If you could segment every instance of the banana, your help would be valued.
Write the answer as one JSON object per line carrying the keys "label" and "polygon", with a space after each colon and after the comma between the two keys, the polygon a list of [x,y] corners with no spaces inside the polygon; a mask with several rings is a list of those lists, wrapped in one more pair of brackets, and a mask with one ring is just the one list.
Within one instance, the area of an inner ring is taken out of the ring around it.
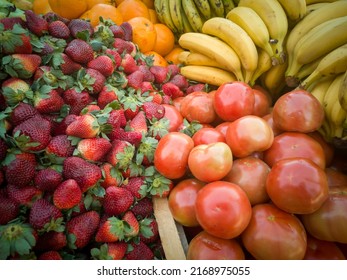
{"label": "banana", "polygon": [[270,44],[270,36],[267,28],[264,22],[254,10],[248,7],[244,7],[238,6],[231,10],[226,16],[226,18],[237,24],[247,32],[247,33],[252,39],[254,43],[257,47],[261,48],[267,52],[271,57],[275,55]]}
{"label": "banana", "polygon": [[158,19],[161,23],[165,23],[164,22],[162,11],[161,8],[162,10],[162,1],[164,0],[154,0],[153,5],[154,5],[154,9],[156,12],[156,16],[157,14]]}
{"label": "banana", "polygon": [[239,81],[244,81],[241,68],[241,63],[239,58],[235,51],[226,43],[216,37],[201,33],[189,32],[181,35],[178,41],[179,45],[183,48],[195,52],[201,53],[209,57],[214,60],[224,68],[234,73],[236,77]]}
{"label": "banana", "polygon": [[327,90],[323,100],[323,105],[326,117],[329,122],[332,122],[332,111],[335,103],[338,102],[338,95],[339,91],[343,78],[343,74],[338,74],[334,79]]}
{"label": "banana", "polygon": [[183,10],[190,24],[195,32],[201,32],[202,24],[203,26],[203,21],[200,16],[199,12],[193,0],[182,0],[182,4]]}
{"label": "banana", "polygon": [[306,1],[304,0],[278,0],[279,4],[280,3],[287,15],[288,19],[295,22],[301,19],[305,16],[306,12]]}
{"label": "banana", "polygon": [[327,2],[335,2],[340,0],[306,0],[306,5],[314,4],[318,3]]}
{"label": "banana", "polygon": [[338,96],[338,99],[341,106],[346,112],[347,110],[347,70],[344,75],[343,79]]}
{"label": "banana", "polygon": [[[315,60],[310,63],[306,64],[302,66],[294,77],[296,81],[294,86],[297,86],[300,82],[311,74],[315,70],[322,59],[322,57],[319,57],[319,58]],[[288,85],[292,87],[292,85],[288,84]]]}
{"label": "banana", "polygon": [[[160,4],[158,5],[159,13],[161,13],[161,15],[159,19],[161,18],[162,22],[170,28],[174,33],[178,33],[178,31],[176,27],[173,22],[172,18],[171,18],[169,2],[171,0],[160,0],[159,2]],[[158,15],[158,12],[157,13]]]}
{"label": "banana", "polygon": [[224,8],[223,1],[221,0],[208,0],[209,2],[212,14],[212,16],[217,17],[224,17]]}
{"label": "banana", "polygon": [[333,136],[336,137],[341,138],[344,130],[343,125],[346,119],[347,115],[347,111],[344,110],[339,102],[335,102],[332,108],[331,115],[331,122],[334,128],[334,132]]}
{"label": "banana", "polygon": [[225,42],[236,52],[240,59],[243,68],[245,73],[244,76],[244,80],[247,84],[257,67],[258,61],[258,53],[255,45],[250,36],[240,26],[233,22],[225,18],[219,17],[216,17],[209,19],[203,24],[202,28],[202,32],[209,35],[215,36]]}
{"label": "banana", "polygon": [[187,65],[189,66],[185,66],[181,67],[181,74],[187,78],[187,79],[197,81],[202,83],[206,83],[212,85],[219,86],[225,83],[229,83],[237,80],[234,74],[228,71],[218,68],[210,66],[192,65]]}
{"label": "banana", "polygon": [[295,75],[302,65],[309,63],[313,61],[323,55],[324,55],[347,42],[347,16],[333,19],[323,23],[315,27],[302,37],[296,45],[293,51],[293,58],[287,69],[286,76],[290,76]]}
{"label": "banana", "polygon": [[183,23],[183,19],[182,15],[183,11],[181,3],[182,0],[170,0],[169,3],[170,15],[173,23],[177,30],[178,34],[182,34],[184,32]]}
{"label": "banana", "polygon": [[227,70],[220,67],[222,66],[219,64],[214,60],[203,54],[194,52],[186,51],[184,51],[179,54],[178,59],[182,64],[187,65],[195,65],[210,66],[220,68],[224,70]]}
{"label": "banana", "polygon": [[321,60],[314,71],[301,83],[302,87],[307,88],[311,84],[320,79],[329,76],[333,76],[338,74],[343,73],[347,70],[347,43],[326,54]]}
{"label": "banana", "polygon": [[317,3],[311,4],[306,6],[306,16],[312,12],[330,3],[328,2],[323,2],[321,3]]}
{"label": "banana", "polygon": [[[194,31],[194,30],[189,21],[184,11],[183,10],[183,5],[182,7],[182,11],[183,27],[183,33],[195,32]],[[181,0],[183,1],[185,0]]]}
{"label": "banana", "polygon": [[194,2],[197,8],[201,14],[205,19],[205,20],[211,18],[211,10],[210,5],[208,0],[194,0]]}
{"label": "banana", "polygon": [[329,87],[333,81],[334,79],[334,77],[330,77],[328,78],[323,80],[317,81],[317,83],[307,89],[322,105],[323,107],[324,97]]}
{"label": "banana", "polygon": [[233,0],[222,0],[222,1],[224,8],[224,18],[234,7],[235,9],[235,2],[234,4]]}
{"label": "banana", "polygon": [[284,45],[284,41],[288,30],[288,20],[285,11],[277,0],[265,0],[261,1],[257,0],[242,0],[239,2],[239,6],[245,6],[251,8],[259,15],[266,25],[270,35],[271,42],[273,42],[272,47],[277,58],[279,63],[284,63],[286,55],[283,49]]}
{"label": "banana", "polygon": [[272,66],[272,61],[270,56],[265,50],[258,48],[258,64],[257,68],[253,74],[250,80],[249,84],[252,86],[256,83],[257,79],[264,73],[269,70]]}

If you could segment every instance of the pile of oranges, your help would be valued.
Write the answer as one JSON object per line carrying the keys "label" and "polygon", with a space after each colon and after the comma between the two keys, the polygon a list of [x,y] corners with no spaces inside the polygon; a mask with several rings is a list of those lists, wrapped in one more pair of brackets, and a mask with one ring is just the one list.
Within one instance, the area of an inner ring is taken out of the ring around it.
{"label": "pile of oranges", "polygon": [[81,18],[89,20],[93,26],[99,25],[99,18],[110,19],[116,24],[120,24],[125,21],[129,22],[133,29],[133,42],[137,44],[140,51],[144,54],[153,56],[154,64],[165,66],[169,63],[178,63],[177,56],[182,50],[176,43],[175,37],[172,31],[165,25],[159,22],[158,18],[154,9],[154,0],[76,0],[72,1],[58,0],[34,0],[33,5],[34,12],[38,14],[43,14],[52,11],[68,19]]}

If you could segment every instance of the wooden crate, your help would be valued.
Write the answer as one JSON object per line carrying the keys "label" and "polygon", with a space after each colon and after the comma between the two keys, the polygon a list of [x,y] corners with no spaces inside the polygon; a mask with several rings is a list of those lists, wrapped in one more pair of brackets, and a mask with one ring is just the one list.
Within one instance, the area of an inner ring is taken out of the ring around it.
{"label": "wooden crate", "polygon": [[175,221],[168,206],[168,202],[167,198],[153,198],[154,214],[158,224],[159,233],[165,254],[166,260],[185,260],[188,246],[187,239],[183,227]]}

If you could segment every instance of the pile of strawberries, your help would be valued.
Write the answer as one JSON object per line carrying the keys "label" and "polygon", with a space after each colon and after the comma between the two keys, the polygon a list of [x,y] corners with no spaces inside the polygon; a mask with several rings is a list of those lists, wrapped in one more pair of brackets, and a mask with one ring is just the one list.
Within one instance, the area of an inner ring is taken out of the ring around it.
{"label": "pile of strawberries", "polygon": [[151,57],[144,56],[132,42],[132,28],[126,21],[119,26],[105,20],[93,30],[89,22],[78,19],[68,20],[52,13],[40,16],[27,9],[25,18],[11,17],[0,20],[0,46],[1,50],[0,83],[0,184],[0,259],[165,259],[153,211],[152,196],[168,196],[173,182],[160,174],[153,166],[153,155],[160,138],[168,132],[170,125],[165,115],[164,103],[168,104],[176,97],[183,96],[202,85],[191,84],[181,75],[178,65],[154,66]]}

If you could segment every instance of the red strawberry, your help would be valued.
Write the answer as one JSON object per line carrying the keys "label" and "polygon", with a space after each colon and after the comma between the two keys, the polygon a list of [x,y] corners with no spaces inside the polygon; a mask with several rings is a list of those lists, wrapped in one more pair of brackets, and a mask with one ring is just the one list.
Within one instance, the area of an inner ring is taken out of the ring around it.
{"label": "red strawberry", "polygon": [[125,113],[123,109],[119,109],[117,110],[112,110],[110,113],[109,117],[107,121],[107,124],[109,124],[114,128],[125,127],[127,122],[126,120]]}
{"label": "red strawberry", "polygon": [[92,46],[85,41],[80,39],[75,39],[71,41],[70,41],[66,47],[65,49],[65,53],[73,60],[78,63],[85,64],[86,64],[94,58],[94,52]]}
{"label": "red strawberry", "polygon": [[138,131],[127,131],[122,128],[115,128],[117,129],[113,129],[111,133],[110,132],[109,137],[112,141],[114,140],[118,140],[125,141],[131,144],[136,146],[137,145],[141,142],[142,136],[142,132]]}
{"label": "red strawberry", "polygon": [[[148,219],[147,218],[146,224],[149,223],[149,225],[148,226],[151,233],[152,234],[147,235],[140,231],[140,240],[147,244],[153,243],[157,241],[159,238],[159,233],[158,224],[156,220],[152,218]],[[140,222],[140,226],[141,226],[141,222],[145,221],[144,220]]]}
{"label": "red strawberry", "polygon": [[2,95],[9,106],[14,106],[21,102],[25,99],[27,91],[28,92],[30,92],[30,86],[27,82],[22,79],[13,77],[11,77],[3,82],[1,87],[2,91]]}
{"label": "red strawberry", "polygon": [[60,66],[60,68],[63,73],[63,74],[68,75],[72,74],[82,68],[82,66],[78,63],[71,59],[67,54],[63,53],[61,53],[62,62]]}
{"label": "red strawberry", "polygon": [[36,93],[34,96],[34,105],[37,110],[41,113],[43,114],[48,113],[55,113],[59,112],[64,104],[64,101],[56,89],[52,89],[47,93]]}
{"label": "red strawberry", "polygon": [[27,24],[29,30],[36,35],[40,37],[47,33],[48,33],[48,22],[41,16],[37,14],[36,14],[31,10],[25,10],[24,12],[26,20],[26,24]]}
{"label": "red strawberry", "polygon": [[58,20],[62,21],[66,24],[67,24],[71,21],[70,20],[61,16],[54,12],[48,12],[43,15],[43,19],[44,17],[48,23]]}
{"label": "red strawberry", "polygon": [[138,131],[142,133],[147,133],[148,129],[147,124],[146,117],[143,111],[139,111],[137,115],[131,120],[129,124],[129,128],[135,131]]}
{"label": "red strawberry", "polygon": [[145,181],[143,176],[138,176],[140,177],[131,177],[126,179],[123,183],[121,187],[123,187],[131,192],[134,197],[139,200],[140,199],[142,199],[146,194],[146,186]]}
{"label": "red strawberry", "polygon": [[36,187],[43,191],[54,191],[59,184],[63,181],[62,174],[55,170],[51,168],[46,168],[38,171],[35,176],[34,180]]}
{"label": "red strawberry", "polygon": [[116,69],[121,65],[122,59],[121,55],[114,49],[106,49],[105,52],[105,54],[111,58],[113,62],[114,66],[114,69]]}
{"label": "red strawberry", "polygon": [[145,93],[147,92],[149,93],[153,91],[156,91],[154,87],[153,86],[152,82],[144,81],[143,81],[140,88],[141,88],[141,93]]}
{"label": "red strawberry", "polygon": [[108,162],[114,166],[116,166],[123,170],[126,170],[131,162],[135,152],[135,149],[133,145],[126,141],[116,139],[112,141],[112,147],[106,158],[107,162]]}
{"label": "red strawberry", "polygon": [[44,76],[45,76],[45,74],[49,72],[50,73],[51,73],[52,67],[47,65],[43,65],[39,67],[38,67],[34,74],[33,79],[34,81],[38,80]]}
{"label": "red strawberry", "polygon": [[[164,97],[166,96],[162,96],[159,92],[155,91],[151,91],[150,93],[149,91],[149,96],[152,96],[152,102],[159,104],[164,104]],[[172,99],[168,98],[169,99],[167,103],[168,104],[170,104]]]}
{"label": "red strawberry", "polygon": [[58,157],[64,158],[72,156],[74,149],[72,145],[70,140],[69,140],[67,135],[59,135],[52,137],[51,141],[50,141],[45,150],[46,154],[47,155],[54,159]]}
{"label": "red strawberry", "polygon": [[162,84],[169,80],[170,76],[170,73],[168,72],[168,68],[163,66],[154,65],[150,67],[150,71],[154,76],[155,81],[153,81],[157,84]]}
{"label": "red strawberry", "polygon": [[169,74],[170,72],[170,77],[172,77],[180,73],[180,67],[176,64],[169,64],[167,67]]}
{"label": "red strawberry", "polygon": [[98,227],[100,221],[100,217],[97,211],[91,210],[74,217],[67,222],[66,226],[68,237],[68,243],[70,248],[74,249],[78,249],[83,248],[88,245],[96,231]]}
{"label": "red strawberry", "polygon": [[120,27],[123,28],[124,32],[124,40],[128,41],[132,41],[133,37],[133,30],[131,24],[127,22],[124,22],[120,24]]}
{"label": "red strawberry", "polygon": [[42,234],[38,236],[37,242],[35,246],[35,251],[48,251],[53,250],[57,251],[63,249],[67,244],[67,240],[66,236],[64,232],[49,231]]}
{"label": "red strawberry", "polygon": [[118,97],[116,91],[118,91],[118,89],[113,87],[110,85],[106,84],[102,89],[99,94],[97,99],[97,103],[102,110],[105,106],[113,101],[118,100]]}
{"label": "red strawberry", "polygon": [[16,23],[17,24],[21,27],[24,28],[28,27],[26,26],[26,22],[20,17],[8,17],[0,19],[0,24],[1,22],[4,26],[4,29],[7,30],[13,29]]}
{"label": "red strawberry", "polygon": [[66,130],[66,134],[70,136],[73,136],[81,138],[93,138],[97,136],[99,134],[100,130],[100,126],[95,116],[94,116],[90,114],[84,114],[86,115],[77,116],[76,120],[67,126]]}
{"label": "red strawberry", "polygon": [[28,31],[25,27],[25,22],[19,17],[14,18],[4,18],[0,20],[0,21],[4,26],[4,30],[0,33],[2,33],[3,38],[7,38],[5,40],[1,40],[1,48],[0,46],[1,53],[8,54],[15,54],[13,53],[22,54],[32,54],[32,49],[31,40]]}
{"label": "red strawberry", "polygon": [[30,210],[29,218],[29,222],[33,227],[34,229],[44,231],[52,231],[50,230],[58,231],[62,231],[63,227],[62,228],[63,215],[61,211],[55,206],[45,199],[42,198],[35,201],[32,206]]}
{"label": "red strawberry", "polygon": [[113,34],[114,38],[119,38],[124,39],[124,29],[119,25],[114,24],[109,27]]}
{"label": "red strawberry", "polygon": [[107,220],[101,223],[98,229],[97,230],[95,237],[95,241],[98,242],[113,242],[120,241],[124,240],[125,236],[126,233],[131,231],[131,228],[128,223],[116,217],[112,216],[112,217],[107,218]]}
{"label": "red strawberry", "polygon": [[131,192],[127,189],[114,186],[111,186],[106,189],[106,193],[104,197],[103,205],[105,213],[110,216],[116,216],[127,211],[130,208],[134,201],[134,198]]}
{"label": "red strawberry", "polygon": [[10,117],[10,122],[15,126],[16,126],[24,121],[33,117],[39,114],[36,108],[29,104],[22,102],[20,102],[12,111]]}
{"label": "red strawberry", "polygon": [[155,78],[153,74],[150,70],[150,68],[146,65],[141,65],[137,68],[139,68],[139,72],[140,70],[144,75],[144,81],[150,82],[151,83],[155,81]]}
{"label": "red strawberry", "polygon": [[80,115],[88,114],[92,112],[99,111],[102,109],[96,104],[89,104],[81,110]]}
{"label": "red strawberry", "polygon": [[154,118],[156,119],[160,119],[164,116],[165,112],[165,108],[163,105],[155,103],[155,102],[148,101],[143,103],[142,107],[145,113],[147,119],[151,119],[150,120]]}
{"label": "red strawberry", "polygon": [[0,196],[0,225],[4,225],[6,224],[17,217],[19,213],[19,205],[17,202],[10,198]]}
{"label": "red strawberry", "polygon": [[137,71],[139,66],[136,63],[135,59],[130,54],[126,53],[123,57],[122,59],[121,66],[123,69],[124,73],[129,74],[130,74],[136,71],[136,69]]}
{"label": "red strawberry", "polygon": [[81,158],[73,156],[65,159],[63,165],[63,175],[65,179],[72,179],[76,180],[81,189],[83,193],[94,186],[102,177],[102,175],[100,167]]}
{"label": "red strawberry", "polygon": [[144,80],[144,75],[141,71],[137,70],[127,76],[128,83],[127,86],[136,89],[140,89]]}
{"label": "red strawberry", "polygon": [[103,260],[122,260],[127,250],[128,246],[129,245],[125,242],[121,241],[116,241],[118,242],[109,242],[102,245],[101,245],[100,249],[94,248],[93,248],[91,252],[94,259]]}
{"label": "red strawberry", "polygon": [[83,158],[87,160],[96,162],[97,161],[104,161],[104,159],[106,155],[110,150],[112,146],[111,142],[108,140],[104,138],[92,138],[90,139],[83,139],[78,143],[77,148],[79,155]]}
{"label": "red strawberry", "polygon": [[6,73],[13,77],[17,77],[23,79],[28,79],[32,77],[37,69],[40,65],[42,61],[41,57],[39,55],[33,54],[11,54],[13,55],[6,56],[2,58],[3,66]]}
{"label": "red strawberry", "polygon": [[62,258],[58,251],[46,251],[48,252],[41,253],[38,257],[37,259],[40,260],[62,260]]}
{"label": "red strawberry", "polygon": [[161,88],[164,94],[171,97],[172,100],[178,98],[176,97],[180,97],[184,96],[184,94],[178,86],[171,82],[167,82],[161,86],[163,87]]}
{"label": "red strawberry", "polygon": [[31,207],[34,202],[42,197],[43,193],[43,192],[34,186],[30,185],[22,186],[24,187],[19,187],[15,185],[9,185],[11,184],[7,185],[7,189],[8,197],[15,201],[20,205],[26,206],[27,207]]}
{"label": "red strawberry", "polygon": [[8,145],[7,144],[1,137],[0,140],[0,162],[4,160],[7,154]]}
{"label": "red strawberry", "polygon": [[53,194],[53,204],[58,208],[63,210],[64,209],[70,209],[77,205],[78,205],[82,198],[82,192],[79,186],[75,180],[71,179],[68,179],[59,184],[59,185],[55,190]]}
{"label": "red strawberry", "polygon": [[196,91],[201,91],[206,92],[206,84],[200,83],[197,84],[189,85],[187,89],[186,90],[186,94],[189,94]]}
{"label": "red strawberry", "polygon": [[121,184],[122,178],[120,173],[118,169],[109,163],[107,162],[106,162],[101,165],[101,166],[103,177],[103,181],[99,184],[106,189],[107,188],[111,186],[118,186]]}
{"label": "red strawberry", "polygon": [[139,243],[132,242],[131,245],[133,249],[130,251],[125,255],[125,259],[130,260],[152,260],[154,257],[154,255],[151,249],[142,241],[138,242]]}
{"label": "red strawberry", "polygon": [[49,23],[48,27],[48,31],[50,35],[56,38],[67,39],[70,37],[70,30],[66,24],[63,21],[57,20],[50,23]]}
{"label": "red strawberry", "polygon": [[129,238],[134,237],[135,237],[139,234],[140,228],[139,222],[134,214],[131,210],[129,210],[125,212],[122,218],[123,221],[127,222],[131,229],[130,231],[125,234],[125,236]]}
{"label": "red strawberry", "polygon": [[135,203],[131,209],[135,215],[138,219],[143,219],[147,217],[149,217],[153,215],[153,205],[152,200],[148,197],[147,196],[139,200]]}
{"label": "red strawberry", "polygon": [[134,50],[134,47],[132,43],[123,39],[119,38],[115,38],[113,45],[113,46],[117,51],[120,55],[126,54],[131,55]]}
{"label": "red strawberry", "polygon": [[63,92],[63,98],[66,104],[70,106],[70,114],[79,115],[82,109],[92,101],[91,97],[87,91],[83,91],[79,92],[75,88],[71,88],[66,90]]}
{"label": "red strawberry", "polygon": [[106,79],[104,75],[103,75],[97,70],[90,68],[88,68],[81,72],[81,75],[78,81],[79,86],[81,86],[81,90],[87,89],[86,90],[91,94],[96,94],[100,92],[104,86],[105,84]]}
{"label": "red strawberry", "polygon": [[91,60],[87,65],[87,67],[90,68],[97,70],[103,75],[106,77],[110,76],[113,72],[115,68],[114,69],[114,64],[112,60],[109,56],[105,55],[101,55]]}
{"label": "red strawberry", "polygon": [[29,161],[25,158],[15,157],[14,159],[7,164],[5,171],[5,176],[8,183],[11,184],[15,185],[19,187],[23,187],[30,183],[34,178],[35,174],[36,164],[35,162]]}
{"label": "red strawberry", "polygon": [[171,74],[171,77],[170,82],[176,85],[180,90],[184,91],[188,88],[189,84],[187,78],[180,74],[177,74],[173,76]]}
{"label": "red strawberry", "polygon": [[85,33],[90,37],[94,32],[94,30],[92,26],[88,21],[82,19],[78,19],[78,18],[76,19],[72,19],[68,24],[71,34],[74,38],[78,38],[80,32]]}

